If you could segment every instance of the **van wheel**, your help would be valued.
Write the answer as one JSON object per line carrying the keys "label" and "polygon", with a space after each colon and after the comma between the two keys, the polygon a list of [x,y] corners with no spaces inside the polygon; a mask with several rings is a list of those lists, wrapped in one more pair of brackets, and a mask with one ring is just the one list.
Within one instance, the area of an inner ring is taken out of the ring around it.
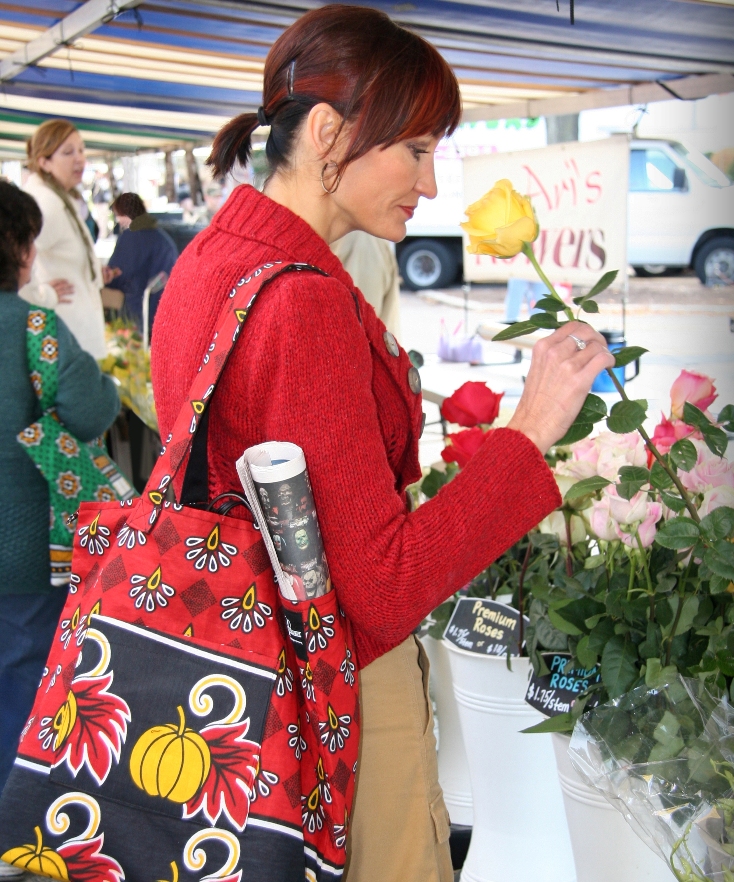
{"label": "van wheel", "polygon": [[708,286],[723,285],[734,285],[734,237],[723,236],[713,238],[703,245],[696,256],[694,268],[697,275],[702,283]]}
{"label": "van wheel", "polygon": [[399,267],[405,286],[412,290],[418,290],[444,287],[454,281],[457,273],[458,263],[457,259],[450,249],[443,244],[434,240],[422,239],[411,243],[401,250],[399,257]]}
{"label": "van wheel", "polygon": [[668,268],[666,265],[662,265],[646,264],[648,265],[634,266],[635,274],[640,277],[650,277],[661,276],[665,274]]}

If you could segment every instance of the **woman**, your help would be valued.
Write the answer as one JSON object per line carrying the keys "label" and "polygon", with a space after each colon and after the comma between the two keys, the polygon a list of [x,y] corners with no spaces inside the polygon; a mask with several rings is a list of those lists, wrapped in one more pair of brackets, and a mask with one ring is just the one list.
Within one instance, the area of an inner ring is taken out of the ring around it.
{"label": "woman", "polygon": [[[461,113],[457,81],[437,51],[420,38],[394,25],[382,12],[360,7],[329,6],[306,13],[277,40],[266,59],[262,108],[234,119],[217,135],[210,159],[216,177],[249,158],[252,131],[260,125],[271,126],[266,148],[272,171],[262,194],[248,186],[238,187],[212,221],[178,260],[159,308],[152,356],[154,390],[162,435],[168,434],[211,339],[218,314],[233,284],[249,270],[274,260],[307,262],[329,274],[285,273],[263,292],[246,324],[210,406],[208,463],[210,495],[238,486],[234,463],[247,446],[269,440],[289,440],[304,448],[335,590],[354,630],[360,670],[362,744],[348,851],[348,882],[447,882],[453,878],[448,847],[449,824],[438,781],[427,686],[427,662],[412,632],[426,614],[472,578],[559,504],[558,491],[542,455],[572,423],[597,372],[614,363],[601,337],[585,324],[571,323],[538,344],[523,395],[509,427],[492,432],[466,468],[432,500],[410,513],[404,490],[420,477],[418,446],[422,420],[419,376],[329,249],[329,244],[355,228],[397,242],[420,197],[436,196],[433,156],[438,140],[455,129]],[[580,351],[568,333],[588,343]]]}
{"label": "woman", "polygon": [[74,125],[66,120],[52,119],[41,124],[27,144],[28,166],[32,173],[25,184],[25,189],[39,204],[43,218],[43,228],[36,242],[37,256],[30,281],[22,287],[20,294],[23,299],[35,304],[55,309],[75,336],[80,346],[97,359],[105,358],[106,353],[102,299],[103,274],[94,251],[91,235],[78,210],[80,196],[76,189],[81,182],[86,162],[84,142]]}
{"label": "woman", "polygon": [[[156,219],[148,213],[141,198],[136,193],[123,193],[113,201],[111,208],[120,227],[121,233],[108,263],[113,278],[108,282],[109,286],[123,291],[125,296],[123,311],[141,330],[143,326],[143,294],[148,284],[158,273],[164,273],[167,278],[178,256],[178,251],[172,239],[164,230],[158,229]],[[151,296],[149,315],[149,334],[160,298],[159,293]]]}
{"label": "woman", "polygon": [[[49,494],[46,480],[17,440],[17,435],[42,415],[40,405],[29,374],[27,347],[29,305],[16,294],[30,280],[36,251],[34,241],[42,231],[42,213],[31,196],[9,183],[0,181],[0,374],[3,379],[0,400],[3,418],[0,424],[0,566],[3,576],[0,586],[0,694],[3,706],[0,715],[0,791],[10,773],[20,733],[30,712],[57,621],[66,597],[66,589],[51,586],[49,557]],[[82,350],[61,318],[57,319],[58,361],[58,387],[55,409],[60,420],[79,440],[88,441],[103,433],[115,418],[120,406],[112,379],[102,375],[92,356]]]}

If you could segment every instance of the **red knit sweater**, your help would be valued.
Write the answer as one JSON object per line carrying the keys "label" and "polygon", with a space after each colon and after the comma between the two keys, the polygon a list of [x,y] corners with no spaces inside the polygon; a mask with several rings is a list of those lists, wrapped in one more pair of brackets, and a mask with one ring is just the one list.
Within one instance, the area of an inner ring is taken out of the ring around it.
{"label": "red knit sweater", "polygon": [[209,459],[211,496],[239,486],[234,463],[246,447],[270,440],[293,441],[304,449],[335,590],[353,625],[360,666],[364,666],[402,641],[430,611],[472,578],[561,503],[556,484],[538,449],[523,434],[507,429],[494,430],[464,470],[433,499],[409,514],[404,489],[419,478],[418,445],[422,417],[421,397],[408,387],[409,359],[404,351],[392,356],[383,340],[384,326],[359,292],[351,294],[352,282],[325,242],[300,218],[247,185],[237,188],[211,223],[181,255],[171,275],[157,313],[152,353],[153,385],[162,438],[169,433],[213,334],[219,310],[231,287],[245,272],[273,259],[307,262],[326,270],[331,279],[312,273],[286,274],[264,290],[250,316],[210,404]]}

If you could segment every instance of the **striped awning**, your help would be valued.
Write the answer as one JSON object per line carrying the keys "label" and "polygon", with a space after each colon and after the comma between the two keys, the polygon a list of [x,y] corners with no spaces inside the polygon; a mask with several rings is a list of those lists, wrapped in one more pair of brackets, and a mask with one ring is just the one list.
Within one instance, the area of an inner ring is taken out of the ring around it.
{"label": "striped awning", "polygon": [[[218,2],[214,0],[128,0],[128,8],[116,17],[113,0],[25,0],[24,4],[0,1],[0,152],[18,150],[39,119],[58,115],[76,120],[91,149],[120,152],[196,142],[209,138],[228,117],[260,104],[264,58],[277,35],[314,2]],[[685,99],[734,90],[734,7],[731,0],[575,0],[575,24],[570,21],[569,0],[540,0],[418,0],[392,3],[370,2],[433,42],[455,70],[461,86],[467,120],[572,112],[585,108],[678,98]],[[87,12],[95,24],[79,36],[73,28],[59,29]]]}

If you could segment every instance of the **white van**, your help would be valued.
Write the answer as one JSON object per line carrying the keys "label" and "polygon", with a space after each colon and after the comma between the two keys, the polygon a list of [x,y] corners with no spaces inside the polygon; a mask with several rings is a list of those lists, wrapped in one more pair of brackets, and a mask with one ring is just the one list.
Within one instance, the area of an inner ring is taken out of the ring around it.
{"label": "white van", "polygon": [[[701,281],[707,285],[734,284],[734,188],[731,181],[702,154],[675,140],[649,139],[631,141],[628,207],[628,261],[639,275],[657,275],[672,269],[693,268]],[[464,217],[460,159],[436,160],[439,196],[409,223],[407,238],[397,245],[396,252],[404,284],[413,290],[442,287],[459,280],[463,269],[463,249],[459,221]]]}

